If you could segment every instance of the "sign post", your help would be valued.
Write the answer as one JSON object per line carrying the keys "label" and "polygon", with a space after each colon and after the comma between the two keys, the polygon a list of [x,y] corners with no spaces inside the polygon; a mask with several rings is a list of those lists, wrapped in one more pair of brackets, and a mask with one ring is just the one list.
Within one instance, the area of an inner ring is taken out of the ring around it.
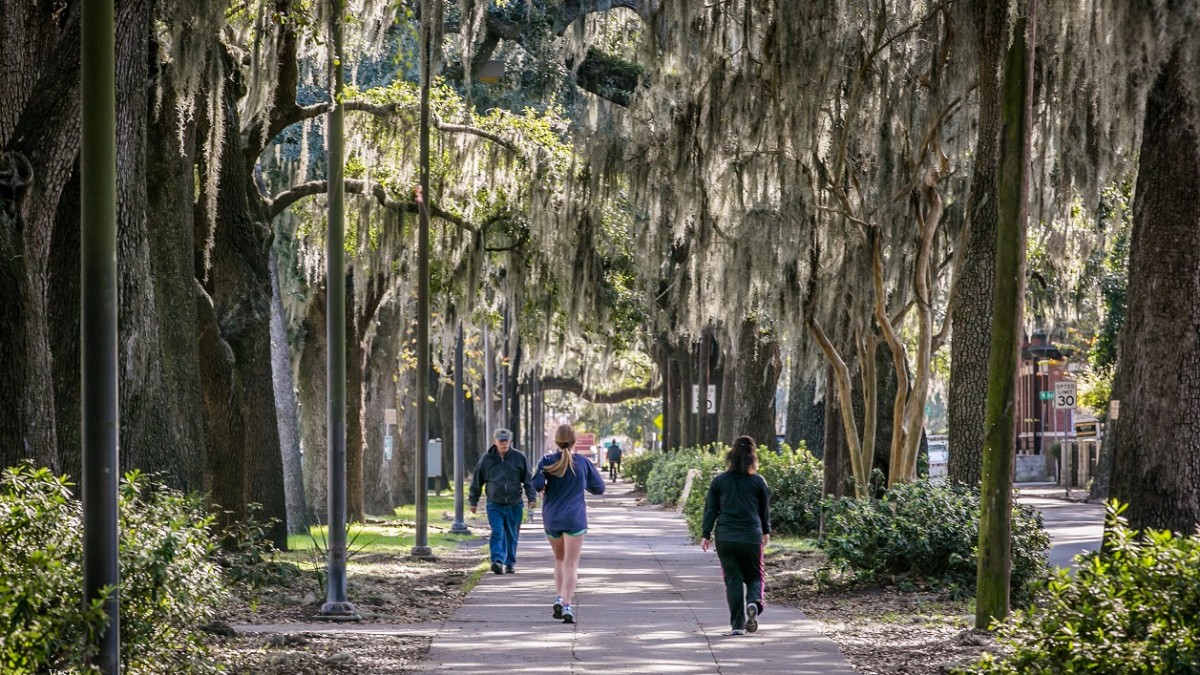
{"label": "sign post", "polygon": [[[1059,381],[1054,384],[1054,414],[1055,426],[1057,430],[1057,419],[1060,410],[1075,410],[1077,398],[1077,387],[1075,381]],[[1071,455],[1065,442],[1059,444],[1064,487],[1066,496],[1069,497],[1072,482],[1071,477]]]}

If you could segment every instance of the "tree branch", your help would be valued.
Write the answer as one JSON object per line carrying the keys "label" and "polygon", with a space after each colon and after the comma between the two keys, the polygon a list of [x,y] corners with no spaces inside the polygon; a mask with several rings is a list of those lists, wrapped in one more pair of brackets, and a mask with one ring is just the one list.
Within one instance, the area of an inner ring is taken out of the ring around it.
{"label": "tree branch", "polygon": [[[382,184],[359,179],[345,179],[344,184],[347,193],[372,195],[383,207],[396,211],[416,214],[419,210],[415,202],[405,202],[394,199]],[[276,195],[268,204],[268,216],[273,219],[302,198],[326,193],[328,189],[328,180],[314,180],[292,187]],[[460,217],[442,209],[435,204],[431,206],[431,216],[453,224],[460,228],[473,232],[479,232],[480,228],[467,222]]]}
{"label": "tree branch", "polygon": [[[444,123],[436,115],[431,118],[431,126],[438,131],[449,133],[463,133],[478,136],[489,140],[513,151],[520,152],[519,148],[511,141],[491,131],[467,125]],[[385,103],[381,104],[357,99],[345,101],[343,106],[346,111],[364,112],[381,117],[388,117],[401,113],[409,108],[396,103]]]}
{"label": "tree branch", "polygon": [[553,390],[569,392],[593,403],[618,403],[631,400],[658,397],[662,392],[662,383],[653,384],[649,383],[642,385],[606,392],[598,392],[586,386],[578,379],[566,377],[542,377],[540,386],[544,390]]}

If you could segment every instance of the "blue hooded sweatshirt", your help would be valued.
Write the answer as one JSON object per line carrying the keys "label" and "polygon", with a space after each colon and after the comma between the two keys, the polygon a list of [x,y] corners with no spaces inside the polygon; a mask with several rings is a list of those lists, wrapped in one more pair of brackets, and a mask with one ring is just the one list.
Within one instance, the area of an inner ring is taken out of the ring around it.
{"label": "blue hooded sweatshirt", "polygon": [[605,491],[605,484],[598,471],[589,459],[573,452],[574,471],[569,467],[562,477],[554,477],[546,470],[561,458],[561,451],[543,457],[534,473],[532,484],[535,491],[545,491],[542,508],[544,530],[549,531],[578,532],[587,528],[586,509],[584,491],[599,495]]}

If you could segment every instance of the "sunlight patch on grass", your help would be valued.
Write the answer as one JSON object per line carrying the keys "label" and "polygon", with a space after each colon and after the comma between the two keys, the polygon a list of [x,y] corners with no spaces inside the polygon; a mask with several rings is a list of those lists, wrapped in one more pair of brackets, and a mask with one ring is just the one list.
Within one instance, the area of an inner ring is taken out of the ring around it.
{"label": "sunlight patch on grass", "polygon": [[785,550],[801,552],[820,550],[817,539],[809,537],[783,535],[777,536],[772,534],[770,543],[767,550]]}

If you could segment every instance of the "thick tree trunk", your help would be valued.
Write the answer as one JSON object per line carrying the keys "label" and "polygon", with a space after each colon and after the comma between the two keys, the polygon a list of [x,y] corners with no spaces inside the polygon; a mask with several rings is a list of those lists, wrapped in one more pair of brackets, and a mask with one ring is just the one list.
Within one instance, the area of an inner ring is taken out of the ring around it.
{"label": "thick tree trunk", "polygon": [[[852,495],[854,491],[851,485],[852,475],[844,434],[844,429],[840,416],[836,389],[831,386],[826,389],[824,409],[824,436],[822,440],[823,452],[823,496],[838,498]],[[831,366],[827,370],[827,381],[833,383],[834,377]]]}
{"label": "thick tree trunk", "polygon": [[[223,505],[238,514],[252,501],[262,505],[262,517],[276,520],[268,535],[279,548],[286,548],[287,515],[273,381],[270,336],[271,283],[268,260],[272,234],[266,219],[266,209],[251,176],[234,171],[242,162],[237,150],[242,150],[239,119],[233,95],[234,86],[227,85],[224,103],[224,141],[227,155],[226,168],[216,192],[217,208],[209,281],[214,314],[221,337],[231,350],[234,370],[229,381],[234,388],[225,405],[240,405],[240,411],[211,410],[218,420],[241,416],[242,434],[229,436],[233,444],[227,448],[210,445],[210,465],[218,472],[232,470],[242,461],[229,456],[211,458],[213,452],[244,455],[244,468],[236,474],[214,475],[214,482],[241,485],[242,501]],[[204,177],[215,168],[204,163],[200,176]],[[201,191],[200,199],[207,199],[206,191]]]}
{"label": "thick tree trunk", "polygon": [[1200,200],[1200,130],[1196,125],[1198,101],[1187,79],[1197,66],[1178,50],[1159,74],[1147,101],[1133,216],[1127,318],[1120,335],[1120,356],[1112,398],[1120,401],[1118,418],[1110,422],[1114,465],[1111,480],[1110,496],[1130,505],[1125,514],[1133,527],[1165,529],[1192,535],[1200,522],[1200,375]]}
{"label": "thick tree trunk", "polygon": [[80,173],[77,169],[62,194],[48,269],[48,297],[56,299],[47,303],[54,374],[54,401],[55,419],[64,421],[56,426],[57,450],[61,471],[69,476],[80,478],[82,469],[81,380],[81,361],[80,346],[81,324],[80,301],[81,297],[80,252],[81,192]]}
{"label": "thick tree trunk", "polygon": [[1015,396],[1024,308],[1024,288],[1028,208],[1033,56],[1036,52],[1036,0],[1030,0],[1023,14],[1015,16],[1012,39],[1006,51],[1004,64],[1001,144],[999,150],[994,310],[988,367],[989,379],[985,425],[985,439],[980,489],[981,502],[977,570],[976,627],[982,630],[1007,616],[1010,607],[1012,483],[1015,425]]}
{"label": "thick tree trunk", "polygon": [[364,494],[364,451],[365,435],[363,411],[363,370],[365,363],[362,334],[355,316],[356,296],[363,291],[357,287],[351,272],[346,279],[345,325],[346,347],[346,479],[347,519],[349,523],[365,521]]}
{"label": "thick tree trunk", "polygon": [[[374,514],[391,513],[394,508],[402,503],[397,494],[397,487],[408,483],[396,483],[396,464],[411,461],[411,453],[400,451],[410,446],[399,426],[402,411],[397,405],[400,348],[403,334],[401,304],[397,299],[382,305],[378,313],[378,320],[366,335],[367,353],[363,387],[365,436],[364,459],[364,511]],[[391,427],[393,450],[391,460],[387,459],[384,452],[385,412],[389,408],[398,409],[397,424]]]}
{"label": "thick tree trunk", "polygon": [[153,119],[149,69],[152,28],[150,3],[143,0],[121,2],[117,25],[117,178],[119,286],[121,467],[149,472],[170,485],[186,490],[203,490],[204,442],[202,420],[195,415],[201,401],[197,375],[196,321],[191,302],[191,176],[187,157],[181,154],[173,100]]}
{"label": "thick tree trunk", "polygon": [[0,345],[0,426],[0,461],[6,466],[27,458],[57,471],[61,469],[57,446],[53,360],[49,324],[49,305],[62,299],[49,299],[48,268],[60,200],[72,175],[80,144],[79,3],[63,7],[8,0],[0,5],[5,44],[0,60],[3,87],[0,91],[0,220]]}
{"label": "thick tree trunk", "polygon": [[273,247],[270,253],[269,264],[272,285],[271,330],[272,368],[283,469],[288,533],[302,533],[308,531],[308,516],[305,498],[297,399],[295,389],[285,311],[282,304],[276,252]]}
{"label": "thick tree trunk", "polygon": [[303,331],[305,337],[299,358],[297,371],[299,383],[297,390],[299,401],[301,442],[303,450],[303,477],[307,504],[312,522],[328,524],[327,427],[327,359],[325,295],[322,289],[310,298],[304,320]]}
{"label": "thick tree trunk", "polygon": [[676,345],[674,349],[675,363],[678,373],[678,380],[680,387],[680,400],[682,404],[678,409],[679,413],[675,421],[677,425],[679,442],[680,447],[692,447],[696,445],[696,413],[692,413],[696,400],[693,385],[697,384],[695,364],[696,352],[693,342],[686,342],[681,345]]}
{"label": "thick tree trunk", "polygon": [[978,31],[978,71],[979,129],[967,208],[969,229],[965,255],[957,272],[958,277],[952,317],[951,368],[949,388],[949,437],[948,480],[975,486],[980,481],[983,449],[995,268],[996,234],[997,162],[1000,127],[999,84],[999,62],[1006,36],[1004,29],[1008,2],[1004,0],[981,0],[970,5]]}
{"label": "thick tree trunk", "polygon": [[[822,458],[824,452],[826,405],[824,399],[816,400],[817,384],[815,380],[805,377],[797,359],[794,359],[789,377],[789,393],[786,414],[787,440],[792,447],[798,447],[802,443],[815,457]],[[830,390],[827,386],[825,396],[829,396]]]}
{"label": "thick tree trunk", "polygon": [[771,335],[761,332],[758,322],[752,319],[746,319],[741,326],[736,357],[736,383],[733,397],[734,409],[733,426],[728,443],[736,436],[751,435],[758,444],[774,450],[777,446],[775,439],[776,423],[775,398],[781,367],[778,342]]}

